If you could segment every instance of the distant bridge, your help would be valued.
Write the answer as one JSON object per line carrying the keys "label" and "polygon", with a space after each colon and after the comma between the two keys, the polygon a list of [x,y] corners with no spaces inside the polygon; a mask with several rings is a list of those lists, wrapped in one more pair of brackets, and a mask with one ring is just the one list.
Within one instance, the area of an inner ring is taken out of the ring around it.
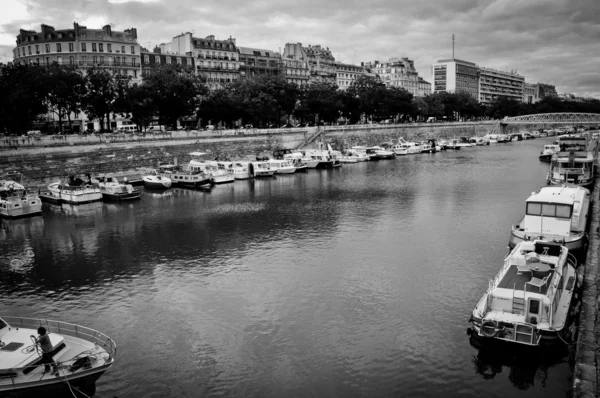
{"label": "distant bridge", "polygon": [[547,113],[543,114],[534,114],[511,117],[506,117],[498,123],[502,125],[527,124],[568,124],[572,125],[577,124],[600,124],[600,114],[590,113]]}

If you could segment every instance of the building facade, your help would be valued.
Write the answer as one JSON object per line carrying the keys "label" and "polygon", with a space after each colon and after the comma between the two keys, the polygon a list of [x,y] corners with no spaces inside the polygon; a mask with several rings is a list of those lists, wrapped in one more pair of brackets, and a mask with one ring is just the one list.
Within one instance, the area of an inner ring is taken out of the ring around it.
{"label": "building facade", "polygon": [[308,58],[308,64],[310,72],[310,76],[309,83],[322,82],[336,84],[337,78],[335,60],[329,48],[324,48],[319,45],[314,46],[310,45],[303,48]]}
{"label": "building facade", "polygon": [[258,76],[270,75],[273,76],[280,76],[284,75],[285,71],[282,61],[281,54],[267,50],[238,46],[239,58],[239,68],[240,78],[252,78]]}
{"label": "building facade", "polygon": [[541,83],[538,82],[535,86],[536,86],[536,92],[535,96],[540,100],[553,97],[554,98],[558,97],[558,95],[555,86],[553,85]]}
{"label": "building facade", "polygon": [[524,89],[524,82],[525,78],[514,71],[506,72],[490,68],[480,67],[479,92],[479,101],[481,104],[488,105],[495,101],[498,97],[506,97],[519,102],[523,101]]}
{"label": "building facade", "polygon": [[111,25],[106,25],[100,29],[89,29],[74,22],[73,29],[56,30],[53,26],[41,24],[41,32],[20,29],[16,42],[17,46],[13,51],[15,63],[28,64],[48,65],[55,63],[62,65],[68,65],[81,68],[85,74],[85,69],[92,66],[105,68],[115,75],[128,75],[134,80],[141,79],[140,47],[137,41],[137,30],[133,28],[122,31],[113,31]]}
{"label": "building facade", "polygon": [[443,59],[432,65],[433,89],[434,93],[446,92],[453,93],[463,92],[467,93],[477,100],[479,100],[479,69],[477,65],[471,62],[455,59]]}
{"label": "building facade", "polygon": [[[419,77],[414,65],[414,61],[408,58],[405,57],[401,58],[391,58],[386,62],[381,63],[377,61],[366,63],[365,66],[369,68],[371,72],[376,73],[384,84],[389,87],[403,88],[408,91],[416,97],[422,97],[431,93],[430,84]],[[429,91],[427,91],[427,85],[429,85]]]}
{"label": "building facade", "polygon": [[360,77],[366,75],[366,71],[364,67],[350,64],[338,63],[334,64],[336,65],[336,83],[340,89],[345,90],[350,87],[353,82]]}
{"label": "building facade", "polygon": [[533,104],[537,102],[539,100],[536,95],[536,86],[535,84],[527,83],[525,82],[523,86],[523,97],[522,102],[528,104]]}
{"label": "building facade", "polygon": [[144,77],[147,73],[151,73],[156,67],[163,65],[176,65],[180,67],[185,71],[195,74],[195,59],[192,55],[170,54],[163,54],[160,52],[160,48],[156,47],[153,52],[145,51],[142,50],[141,54],[142,74]]}
{"label": "building facade", "polygon": [[231,82],[238,80],[240,76],[239,69],[239,56],[235,38],[230,38],[223,40],[216,39],[214,35],[207,36],[203,38],[192,37],[192,33],[188,32],[173,38],[172,42],[160,44],[161,54],[173,54],[188,55],[195,58],[196,73],[206,79],[207,84],[210,89],[215,89],[221,87],[224,83]]}
{"label": "building facade", "polygon": [[418,92],[417,97],[423,97],[431,94],[432,92],[432,84],[419,77],[418,86],[417,88]]}
{"label": "building facade", "polygon": [[300,43],[286,43],[283,54],[282,59],[284,69],[284,73],[287,82],[293,83],[301,87],[309,83],[310,71],[308,60],[308,55]]}

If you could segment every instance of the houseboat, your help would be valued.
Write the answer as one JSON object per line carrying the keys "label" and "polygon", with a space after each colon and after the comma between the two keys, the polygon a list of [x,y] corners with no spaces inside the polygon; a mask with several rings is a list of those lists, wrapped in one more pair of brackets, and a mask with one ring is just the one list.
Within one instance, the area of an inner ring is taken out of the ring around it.
{"label": "houseboat", "polygon": [[102,176],[93,181],[99,188],[103,196],[103,201],[124,201],[140,199],[141,194],[139,189],[135,189],[132,185],[119,182],[117,178],[113,176]]}
{"label": "houseboat", "polygon": [[509,242],[509,248],[513,248],[521,241],[539,238],[559,242],[568,248],[571,253],[579,258],[584,257],[587,250],[587,232],[589,224],[591,194],[588,189],[573,185],[545,187],[533,193],[526,201],[525,215],[519,223],[512,226],[511,236]]}
{"label": "houseboat", "polygon": [[[116,344],[110,337],[98,331],[83,326],[60,321],[2,316],[0,320],[0,396],[56,396],[50,392],[73,386],[79,387],[96,381],[113,364],[116,353]],[[46,372],[40,349],[37,343],[38,327],[45,327],[52,349],[51,355],[56,365],[56,370]]]}
{"label": "houseboat", "polygon": [[58,204],[66,203],[69,204],[82,204],[102,201],[103,197],[99,187],[92,184],[91,178],[88,174],[84,179],[70,175],[66,181],[55,182],[48,185],[48,190],[40,193],[40,199],[46,202]]}
{"label": "houseboat", "polygon": [[11,180],[0,180],[0,217],[13,218],[32,216],[41,214],[42,210],[42,203],[39,196],[36,194],[28,192],[23,185]]}
{"label": "houseboat", "polygon": [[180,187],[191,188],[193,189],[206,186],[210,186],[212,183],[211,175],[204,170],[199,168],[195,170],[188,165],[183,168],[180,166],[168,164],[166,165],[159,165],[158,172],[161,177],[171,179],[172,184]]}
{"label": "houseboat", "polygon": [[547,176],[547,183],[550,185],[558,185],[566,183],[572,183],[581,186],[588,187],[592,185],[594,181],[595,171],[595,154],[584,149],[577,150],[577,147],[569,146],[563,142],[559,142],[560,150],[552,156],[550,169]]}
{"label": "houseboat", "polygon": [[556,153],[560,151],[560,149],[559,145],[555,144],[546,144],[548,145],[544,145],[544,147],[539,156],[539,160],[545,162],[551,162],[552,156]]}
{"label": "houseboat", "polygon": [[249,179],[251,178],[249,168],[249,162],[237,161],[233,162],[232,163],[231,168],[233,172],[234,179],[237,180],[244,180]]}
{"label": "houseboat", "polygon": [[569,326],[574,316],[573,301],[574,293],[581,284],[582,277],[576,273],[576,260],[567,248],[557,243],[542,240],[520,241],[505,259],[502,267],[498,273],[489,283],[488,289],[476,305],[471,315],[470,321],[472,325],[471,335],[482,339],[497,340],[529,346],[538,346],[544,343],[551,343],[560,339],[569,339]]}
{"label": "houseboat", "polygon": [[249,162],[249,168],[250,176],[256,178],[266,178],[274,176],[276,170],[271,168],[269,161],[257,161],[255,162]]}
{"label": "houseboat", "polygon": [[296,169],[292,164],[291,161],[285,160],[269,159],[270,168],[274,170],[276,174],[291,174],[295,173]]}

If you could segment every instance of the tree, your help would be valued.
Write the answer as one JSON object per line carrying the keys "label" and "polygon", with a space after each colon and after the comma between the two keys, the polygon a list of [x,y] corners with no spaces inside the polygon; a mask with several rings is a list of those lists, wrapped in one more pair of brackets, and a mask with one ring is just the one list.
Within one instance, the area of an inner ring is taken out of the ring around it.
{"label": "tree", "polygon": [[139,126],[141,130],[145,130],[154,116],[155,116],[157,111],[147,87],[143,85],[134,84],[125,90],[125,98],[131,118],[132,122]]}
{"label": "tree", "polygon": [[201,96],[205,95],[208,91],[202,80],[194,75],[187,72],[177,65],[162,65],[144,76],[143,81],[146,91],[149,95],[162,123],[168,126],[176,127],[178,118],[190,115],[196,112],[201,102]]}
{"label": "tree", "polygon": [[300,96],[300,102],[295,112],[298,117],[305,120],[309,119],[312,122],[333,122],[339,118],[343,104],[337,92],[338,88],[337,85],[325,82],[316,82],[305,87]]}
{"label": "tree", "polygon": [[48,93],[47,97],[48,108],[58,116],[59,120],[59,129],[61,133],[63,132],[62,123],[65,116],[67,117],[69,125],[69,131],[72,131],[72,127],[71,112],[76,114],[80,112],[82,100],[85,90],[85,80],[78,69],[64,67],[55,63],[45,68],[45,74]]}
{"label": "tree", "polygon": [[85,79],[85,91],[82,97],[82,107],[89,119],[99,119],[101,130],[104,130],[104,123],[106,119],[106,129],[110,128],[109,115],[112,109],[113,102],[117,96],[116,84],[112,76],[107,70],[95,66],[88,69]]}
{"label": "tree", "polygon": [[36,118],[40,115],[47,112],[47,87],[44,68],[36,65],[10,65],[3,67],[0,73],[0,131],[5,131],[9,134],[19,134],[23,133],[29,129]]}

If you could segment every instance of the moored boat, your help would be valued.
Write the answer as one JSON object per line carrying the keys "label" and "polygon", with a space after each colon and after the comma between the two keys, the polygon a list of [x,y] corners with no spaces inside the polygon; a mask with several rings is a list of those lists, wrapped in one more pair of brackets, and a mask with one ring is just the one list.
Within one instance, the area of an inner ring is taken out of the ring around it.
{"label": "moored boat", "polygon": [[23,185],[11,180],[0,180],[0,217],[13,218],[32,216],[41,214],[42,210],[42,205],[40,197],[36,194],[27,191]]}
{"label": "moored boat", "polygon": [[366,149],[366,154],[369,155],[371,160],[393,159],[397,155],[393,151],[385,149],[379,146],[374,146]]}
{"label": "moored boat", "polygon": [[275,169],[271,169],[269,161],[257,161],[255,162],[250,162],[249,166],[250,176],[256,178],[262,178],[273,177],[275,173]]}
{"label": "moored boat", "polygon": [[567,247],[572,254],[579,258],[583,258],[587,250],[587,231],[589,224],[590,202],[590,191],[585,188],[573,185],[545,187],[533,193],[526,201],[525,215],[519,223],[512,226],[511,236],[509,242],[509,248],[514,248],[520,241],[538,238],[558,242]]}
{"label": "moored boat", "polygon": [[[110,337],[98,331],[79,325],[59,321],[2,316],[0,322],[0,396],[11,396],[21,394],[41,394],[37,396],[47,396],[53,388],[87,385],[94,382],[114,363],[116,352],[116,344]],[[56,365],[56,370],[47,372],[42,361],[42,355],[36,337],[39,327],[44,327],[48,336],[52,350],[50,354]]]}
{"label": "moored boat", "polygon": [[283,160],[271,159],[269,160],[270,168],[274,170],[276,174],[291,174],[295,173],[296,169],[289,160]]}
{"label": "moored boat", "polygon": [[212,185],[212,180],[211,175],[207,173],[204,167],[192,168],[189,164],[185,167],[173,165],[160,165],[158,171],[158,172],[161,177],[171,179],[172,185],[176,185],[180,187],[191,188],[197,188]]}
{"label": "moored boat", "polygon": [[160,173],[156,170],[151,169],[143,173],[141,177],[145,188],[154,189],[167,189],[171,188],[172,184],[172,180],[165,176],[160,175]]}
{"label": "moored boat", "polygon": [[249,179],[251,178],[249,168],[249,162],[238,161],[234,161],[236,162],[233,162],[231,168],[233,172],[234,179],[237,180],[244,180]]}
{"label": "moored boat", "polygon": [[544,147],[539,156],[539,160],[545,162],[550,162],[552,158],[552,157],[555,153],[559,152],[560,149],[559,145],[555,144],[546,144],[548,145],[544,145]]}
{"label": "moored boat", "polygon": [[559,139],[558,144],[561,150],[552,156],[550,169],[547,176],[547,182],[551,185],[561,185],[565,183],[572,183],[584,187],[588,187],[593,184],[595,175],[595,157],[594,153],[587,150],[587,138],[583,136],[567,136]]}
{"label": "moored boat", "polygon": [[133,187],[132,185],[119,182],[117,178],[112,176],[103,176],[98,178],[94,181],[101,191],[104,201],[124,201],[140,199],[141,195],[140,190]]}
{"label": "moored boat", "polygon": [[85,180],[74,176],[69,176],[67,181],[55,182],[48,185],[48,190],[40,193],[40,199],[46,202],[59,204],[63,203],[74,204],[82,204],[102,201],[103,197],[102,193],[98,187],[92,184],[90,176],[87,175]]}
{"label": "moored boat", "polygon": [[582,284],[576,270],[576,260],[567,248],[557,243],[540,240],[519,242],[505,259],[502,267],[494,279],[490,280],[488,288],[473,310],[470,320],[473,328],[471,335],[482,339],[497,340],[529,346],[538,346],[544,343],[552,343],[559,339],[568,340],[569,326],[574,317],[574,292]]}

